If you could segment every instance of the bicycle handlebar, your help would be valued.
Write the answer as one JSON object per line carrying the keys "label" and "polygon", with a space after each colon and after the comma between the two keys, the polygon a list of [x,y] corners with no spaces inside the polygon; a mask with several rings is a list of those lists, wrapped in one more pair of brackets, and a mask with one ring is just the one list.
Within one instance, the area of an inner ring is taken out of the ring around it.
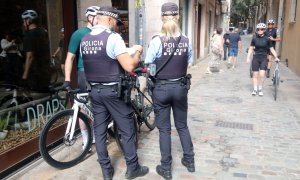
{"label": "bicycle handlebar", "polygon": [[130,76],[136,76],[142,73],[147,73],[147,71],[148,73],[147,68],[137,67],[139,68],[134,69],[133,72],[130,72]]}

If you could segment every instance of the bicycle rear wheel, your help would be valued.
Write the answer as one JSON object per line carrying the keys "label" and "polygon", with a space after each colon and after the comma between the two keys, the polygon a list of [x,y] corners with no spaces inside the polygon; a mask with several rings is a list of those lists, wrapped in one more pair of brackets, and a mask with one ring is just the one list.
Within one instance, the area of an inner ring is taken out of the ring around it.
{"label": "bicycle rear wheel", "polygon": [[275,73],[274,76],[274,100],[276,101],[278,93],[279,79],[279,75],[278,71],[273,72]]}
{"label": "bicycle rear wheel", "polygon": [[[123,142],[124,144],[122,137],[122,136],[116,123],[115,124],[115,121],[113,126],[115,139],[118,147],[121,152],[124,153]],[[138,147],[138,143],[137,128],[138,130],[137,124],[137,120],[135,114],[133,115],[134,127],[135,134],[134,136],[136,149]]]}
{"label": "bicycle rear wheel", "polygon": [[149,94],[148,93],[148,89],[146,89],[143,94],[144,94],[143,99],[142,97],[143,110],[142,108],[143,118],[146,125],[150,130],[151,131],[155,128],[156,124],[155,123],[154,110],[152,100]]}
{"label": "bicycle rear wheel", "polygon": [[[77,164],[83,160],[86,155],[90,150],[92,142],[92,132],[88,117],[81,112],[79,112],[76,121],[76,126],[74,134],[71,140],[69,138],[70,134],[65,134],[67,127],[69,119],[73,117],[74,110],[69,109],[60,112],[54,115],[45,125],[40,135],[39,143],[39,147],[41,155],[46,162],[50,165],[54,167],[59,169],[63,169],[71,167]],[[80,130],[79,125],[79,117],[83,121],[87,128],[88,140],[87,144],[83,150],[82,139]]]}

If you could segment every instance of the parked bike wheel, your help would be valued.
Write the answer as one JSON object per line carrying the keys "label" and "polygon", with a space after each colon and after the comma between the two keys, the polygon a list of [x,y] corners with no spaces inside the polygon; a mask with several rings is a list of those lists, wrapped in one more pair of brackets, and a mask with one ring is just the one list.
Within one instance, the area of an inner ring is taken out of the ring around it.
{"label": "parked bike wheel", "polygon": [[[90,150],[92,142],[92,132],[88,117],[81,112],[78,112],[78,114],[76,122],[76,126],[73,138],[69,141],[70,132],[69,134],[65,134],[67,127],[68,122],[73,116],[75,110],[68,109],[70,110],[65,110],[58,113],[53,116],[45,125],[41,133],[39,141],[39,146],[41,155],[46,162],[50,165],[54,167],[59,169],[63,169],[71,167],[77,164],[83,160],[86,155]],[[78,117],[83,121],[87,128],[88,136],[88,140],[87,144],[83,150],[82,147],[82,142],[81,133],[79,127],[79,121]]]}
{"label": "parked bike wheel", "polygon": [[150,130],[151,131],[155,128],[156,124],[155,123],[154,110],[152,100],[149,94],[148,95],[148,90],[146,89],[143,94],[144,94],[143,99],[142,97],[143,111],[142,109],[144,121],[146,125]]}
{"label": "parked bike wheel", "polygon": [[[123,153],[124,151],[123,145],[123,141],[122,136],[116,123],[114,121],[114,131],[116,142],[120,151]],[[138,134],[137,129],[138,129],[137,125],[136,121],[137,123],[136,117],[137,116],[133,115],[134,123],[135,139],[135,144],[137,149],[138,145],[138,139],[137,132]]]}
{"label": "parked bike wheel", "polygon": [[[24,124],[22,123],[27,121],[26,117],[27,119],[26,111],[19,109],[16,108],[15,110],[7,112],[2,114],[2,117],[8,118],[8,125],[9,129],[15,129],[13,130],[22,129],[28,129],[28,124],[24,123],[27,125],[22,125]],[[17,105],[17,104],[19,105],[32,101],[32,98],[22,96],[18,96],[14,99],[18,102],[17,103],[13,102],[13,97],[12,95],[8,95],[4,97],[3,97],[1,101],[0,102],[0,110],[3,110],[9,108],[16,107]]]}
{"label": "parked bike wheel", "polygon": [[278,71],[275,71],[273,83],[274,85],[274,99],[276,102],[278,92],[279,80],[279,75]]}

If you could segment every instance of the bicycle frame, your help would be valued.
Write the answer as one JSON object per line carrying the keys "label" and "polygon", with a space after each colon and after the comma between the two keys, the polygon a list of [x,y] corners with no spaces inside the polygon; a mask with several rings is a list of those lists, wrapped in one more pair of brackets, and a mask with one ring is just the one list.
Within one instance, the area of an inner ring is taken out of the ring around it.
{"label": "bicycle frame", "polygon": [[[72,107],[72,108],[74,111],[74,112],[73,116],[69,118],[66,131],[65,134],[65,139],[72,140],[75,132],[76,121],[77,119],[79,110],[81,109],[85,112],[84,114],[88,116],[88,118],[92,121],[94,121],[94,117],[92,111],[91,112],[91,107],[88,106],[88,103],[79,102],[79,101],[75,99],[85,99],[90,95],[87,93],[77,93],[76,96],[76,98],[74,98],[74,103]],[[108,128],[111,128],[113,126],[113,122],[110,122],[108,126]]]}

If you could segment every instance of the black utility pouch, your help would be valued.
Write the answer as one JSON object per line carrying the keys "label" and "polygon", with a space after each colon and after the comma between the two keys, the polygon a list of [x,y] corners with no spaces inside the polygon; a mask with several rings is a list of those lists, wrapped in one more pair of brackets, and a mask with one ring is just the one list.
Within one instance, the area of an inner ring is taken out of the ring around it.
{"label": "black utility pouch", "polygon": [[185,86],[187,90],[189,90],[191,85],[191,78],[192,78],[191,74],[187,74],[182,80],[182,85],[184,85]]}
{"label": "black utility pouch", "polygon": [[152,77],[148,77],[147,80],[148,93],[151,97],[152,96],[153,88],[154,90],[155,85],[153,77],[151,78]]}
{"label": "black utility pouch", "polygon": [[118,92],[118,98],[122,100],[126,103],[130,103],[131,101],[131,89],[132,89],[127,78],[125,76],[121,76],[119,80],[117,94]]}

